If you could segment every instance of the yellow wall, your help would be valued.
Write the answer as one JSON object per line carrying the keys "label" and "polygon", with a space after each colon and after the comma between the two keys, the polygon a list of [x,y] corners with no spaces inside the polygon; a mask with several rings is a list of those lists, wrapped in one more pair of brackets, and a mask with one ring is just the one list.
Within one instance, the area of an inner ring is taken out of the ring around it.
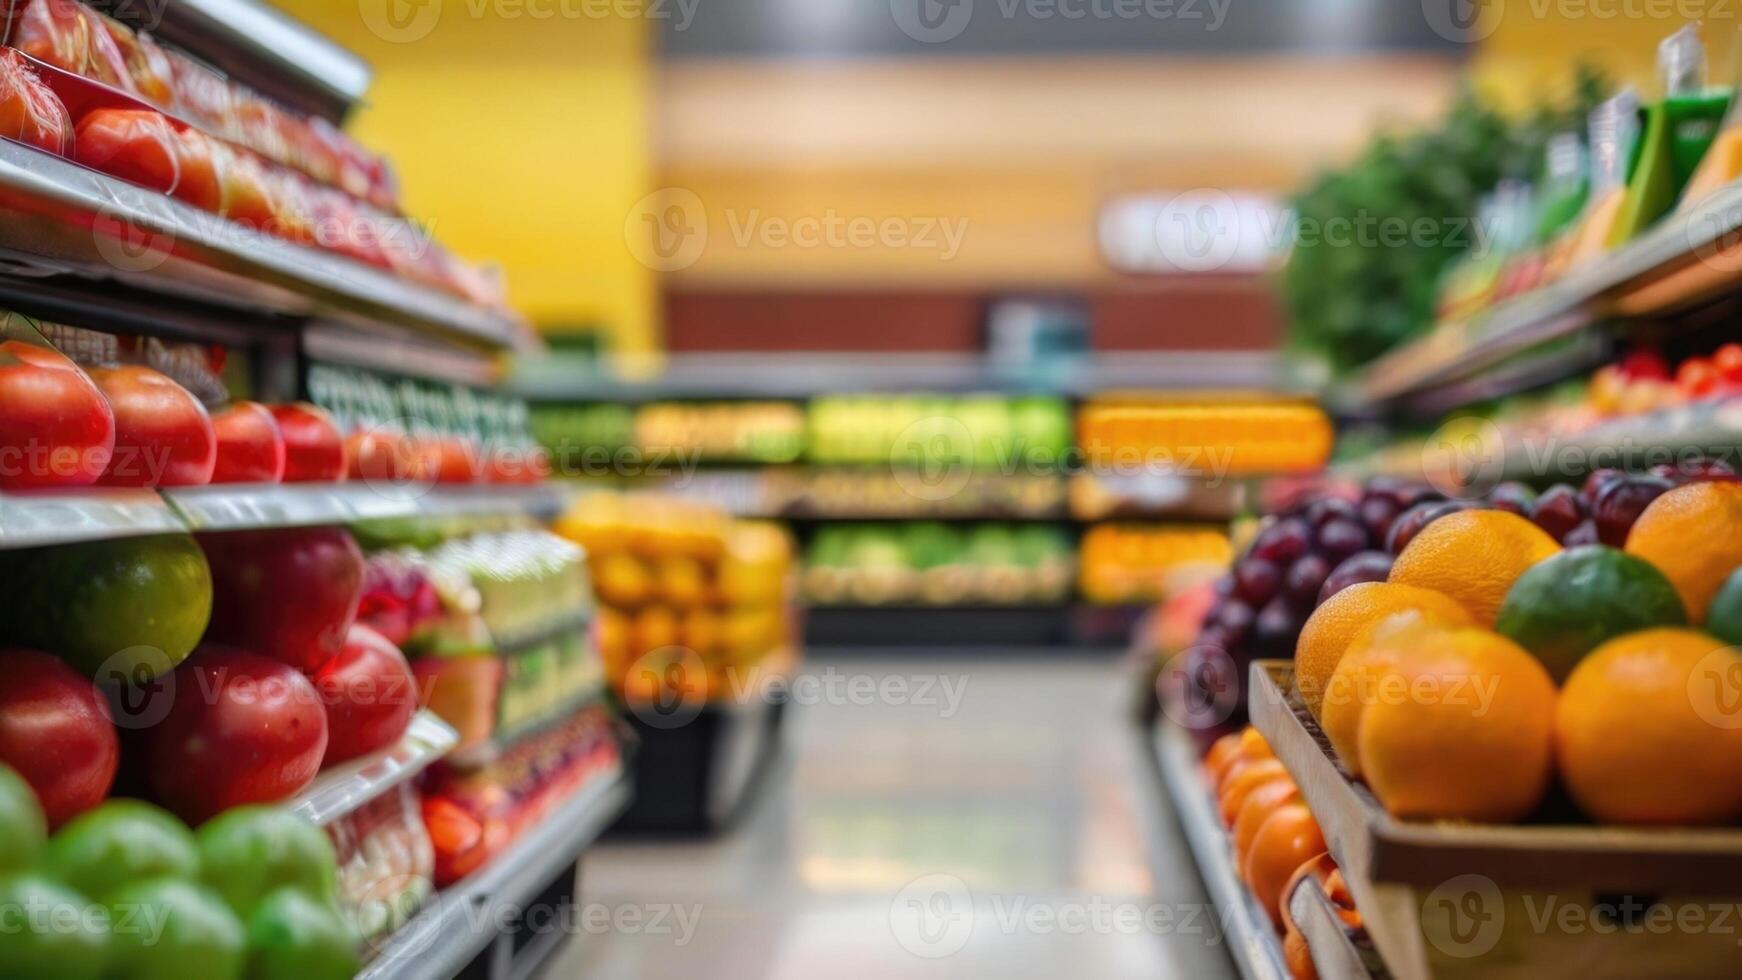
{"label": "yellow wall", "polygon": [[[1472,66],[1478,85],[1509,108],[1520,109],[1540,103],[1540,92],[1563,93],[1580,60],[1602,69],[1618,84],[1635,86],[1642,98],[1650,100],[1661,94],[1656,67],[1656,48],[1662,39],[1688,22],[1688,14],[1711,13],[1702,30],[1711,82],[1726,85],[1734,81],[1736,47],[1742,36],[1742,18],[1731,0],[1685,0],[1679,3],[1654,3],[1595,0],[1586,3],[1534,4],[1488,0],[1491,8],[1500,11],[1492,33],[1480,47]],[[1629,11],[1629,16],[1598,16],[1619,11]]]}
{"label": "yellow wall", "polygon": [[482,4],[465,0],[428,0],[440,14],[432,21],[380,19],[390,5],[414,13],[425,8],[398,0],[275,0],[280,7],[365,57],[377,70],[368,105],[356,112],[349,130],[395,162],[410,214],[431,223],[436,236],[467,258],[499,262],[506,270],[513,304],[546,330],[601,325],[619,349],[641,351],[657,345],[656,286],[651,270],[637,262],[624,243],[624,217],[649,188],[649,32],[644,18],[532,17],[532,11],[563,9],[553,4]]}

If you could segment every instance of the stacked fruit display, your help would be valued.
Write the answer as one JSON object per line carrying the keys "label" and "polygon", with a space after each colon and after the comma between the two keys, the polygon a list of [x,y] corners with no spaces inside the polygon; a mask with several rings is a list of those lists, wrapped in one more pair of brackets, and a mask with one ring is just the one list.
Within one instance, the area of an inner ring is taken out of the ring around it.
{"label": "stacked fruit display", "polygon": [[[1647,473],[1595,472],[1579,490],[1559,485],[1534,498],[1523,488],[1503,484],[1482,501],[1419,500],[1399,513],[1399,505],[1430,493],[1385,482],[1369,486],[1360,502],[1321,496],[1261,531],[1200,638],[1195,683],[1225,683],[1231,660],[1208,648],[1227,639],[1227,650],[1295,657],[1295,690],[1326,733],[1346,771],[1366,781],[1382,805],[1401,818],[1512,822],[1537,814],[1558,782],[1581,814],[1600,823],[1711,824],[1742,818],[1742,653],[1742,486],[1726,466],[1708,459]],[[1383,552],[1348,558],[1327,577],[1295,643],[1232,628],[1244,623],[1242,586],[1270,579],[1264,556],[1322,544],[1322,529],[1366,512],[1375,539],[1383,512],[1391,512]]]}
{"label": "stacked fruit display", "polygon": [[330,483],[354,479],[401,485],[419,483],[532,483],[543,476],[543,460],[508,446],[483,447],[477,441],[454,437],[412,437],[388,429],[359,429],[346,438],[331,415],[311,403],[270,405],[229,399],[218,376],[226,362],[224,350],[110,335],[31,320],[0,311],[0,491],[84,487],[172,488],[221,484]]}
{"label": "stacked fruit display", "polygon": [[633,423],[633,443],[646,453],[718,462],[775,463],[790,462],[800,457],[805,445],[805,414],[800,406],[785,402],[725,402],[717,403],[653,403],[637,409]]}
{"label": "stacked fruit display", "polygon": [[[602,665],[584,636],[593,610],[583,553],[569,542],[540,529],[522,527],[445,536],[457,529],[443,527],[434,542],[385,546],[367,559],[361,618],[405,646],[427,705],[461,733],[461,750],[540,724],[569,711],[601,681]],[[433,529],[426,521],[369,524],[366,538],[381,545],[396,539],[426,539]]]}
{"label": "stacked fruit display", "polygon": [[1311,877],[1330,901],[1344,930],[1353,937],[1362,929],[1362,920],[1341,872],[1327,850],[1324,836],[1295,782],[1258,731],[1249,727],[1216,740],[1202,760],[1202,773],[1229,839],[1235,869],[1274,927],[1284,937],[1283,950],[1286,963],[1294,980],[1316,980],[1316,972],[1304,935],[1290,912],[1290,897],[1296,887]]}
{"label": "stacked fruit display", "polygon": [[1092,602],[1112,604],[1156,603],[1168,597],[1184,582],[1201,582],[1205,575],[1225,570],[1231,557],[1231,545],[1227,535],[1218,530],[1188,525],[1100,525],[1088,531],[1083,538],[1080,559],[1080,592]]}
{"label": "stacked fruit display", "polygon": [[1024,468],[1053,471],[1061,466],[1071,448],[1071,409],[1062,399],[1043,397],[1008,398],[990,395],[955,398],[936,396],[834,396],[815,399],[809,406],[809,459],[817,463],[919,466],[961,465],[982,468]]}
{"label": "stacked fruit display", "polygon": [[819,605],[892,605],[897,604],[1014,606],[1062,601],[1069,594],[1072,566],[1072,543],[1062,526],[983,524],[961,527],[927,521],[894,525],[826,525],[818,529],[809,549],[804,580],[806,598]]}
{"label": "stacked fruit display", "polygon": [[677,683],[708,696],[725,697],[755,677],[787,670],[798,653],[789,596],[793,568],[792,541],[785,530],[772,523],[732,520],[715,508],[644,494],[593,493],[580,498],[554,526],[557,533],[583,546],[600,606],[594,633],[609,679],[626,700],[661,697],[661,685]]}
{"label": "stacked fruit display", "polygon": [[206,68],[194,59],[75,0],[32,0],[8,6],[5,36],[10,48],[0,48],[0,135],[77,162],[261,233],[324,250],[447,291],[479,305],[501,308],[505,301],[500,277],[462,262],[398,212],[397,187],[385,164],[323,120],[302,117]]}
{"label": "stacked fruit display", "polygon": [[48,835],[48,825],[30,786],[0,763],[0,825],[7,845],[0,853],[0,905],[10,910],[7,928],[0,930],[0,975],[21,980],[54,977],[72,980],[165,980],[172,977],[349,980],[359,967],[357,936],[339,909],[334,851],[323,831],[284,810],[254,806],[235,808],[192,831],[173,815],[144,802],[114,799],[84,813]]}
{"label": "stacked fruit display", "polygon": [[1330,455],[1334,435],[1328,417],[1315,405],[1300,403],[1187,402],[1159,404],[1139,402],[1107,401],[1086,406],[1078,416],[1078,443],[1090,465],[1115,472],[1168,472],[1216,479],[1241,475],[1313,472],[1323,468]]}

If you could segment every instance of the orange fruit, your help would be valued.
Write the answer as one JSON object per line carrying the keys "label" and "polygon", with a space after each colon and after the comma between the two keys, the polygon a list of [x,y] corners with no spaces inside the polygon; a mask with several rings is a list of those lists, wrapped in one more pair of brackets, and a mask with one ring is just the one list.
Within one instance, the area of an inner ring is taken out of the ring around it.
{"label": "orange fruit", "polygon": [[1646,507],[1630,531],[1624,551],[1645,560],[1663,572],[1680,595],[1692,626],[1704,624],[1710,604],[1727,577],[1742,564],[1742,483],[1702,482],[1690,484],[1664,493]]}
{"label": "orange fruit", "polygon": [[1301,800],[1299,788],[1290,777],[1282,776],[1266,782],[1248,794],[1241,806],[1232,825],[1233,846],[1237,867],[1242,866],[1253,838],[1265,819],[1277,808],[1287,803]]}
{"label": "orange fruit", "polygon": [[1517,514],[1495,510],[1469,510],[1446,515],[1428,524],[1398,555],[1387,581],[1441,591],[1462,605],[1478,625],[1491,628],[1514,581],[1528,568],[1560,550],[1557,542],[1545,532]]}
{"label": "orange fruit", "polygon": [[1382,804],[1396,817],[1508,822],[1523,818],[1540,804],[1552,777],[1552,733],[1556,691],[1547,671],[1535,657],[1504,637],[1482,629],[1457,629],[1408,635],[1375,698],[1360,713],[1356,750],[1365,779]]}
{"label": "orange fruit", "polygon": [[1243,877],[1258,903],[1266,910],[1276,928],[1283,928],[1281,902],[1285,887],[1303,863],[1326,851],[1326,845],[1321,830],[1304,802],[1283,804],[1272,812],[1255,834],[1242,867]]}
{"label": "orange fruit", "polygon": [[1272,758],[1252,761],[1231,771],[1218,796],[1220,817],[1224,825],[1232,827],[1242,805],[1250,794],[1265,783],[1280,777],[1285,778],[1289,775],[1280,760]]}
{"label": "orange fruit", "polygon": [[1285,932],[1283,947],[1284,962],[1292,980],[1318,980],[1318,975],[1303,933],[1291,925]]}
{"label": "orange fruit", "polygon": [[1214,787],[1228,767],[1239,757],[1241,739],[1244,732],[1236,731],[1222,736],[1213,743],[1205,754],[1201,762],[1202,775],[1210,787]]}
{"label": "orange fruit", "polygon": [[1274,758],[1274,754],[1261,734],[1253,726],[1248,726],[1234,736],[1224,736],[1236,738],[1234,748],[1222,757],[1212,760],[1206,757],[1206,773],[1213,791],[1218,793],[1227,775],[1238,764],[1251,760]]}
{"label": "orange fruit", "polygon": [[1443,628],[1469,625],[1467,615],[1462,622],[1444,622],[1419,610],[1407,609],[1387,614],[1358,631],[1327,683],[1319,719],[1321,727],[1347,772],[1354,777],[1361,777],[1358,735],[1360,720],[1366,706],[1376,700],[1386,677],[1420,634]]}
{"label": "orange fruit", "polygon": [[1628,634],[1601,645],[1578,664],[1565,684],[1554,717],[1555,748],[1564,784],[1582,810],[1599,822],[1626,824],[1714,824],[1742,818],[1742,654],[1715,638],[1690,629],[1660,628]]}
{"label": "orange fruit", "polygon": [[1316,609],[1302,627],[1295,650],[1295,685],[1310,712],[1318,719],[1327,683],[1353,638],[1366,627],[1395,612],[1415,609],[1425,618],[1448,626],[1469,624],[1469,615],[1453,598],[1426,588],[1390,583],[1359,583],[1339,591]]}

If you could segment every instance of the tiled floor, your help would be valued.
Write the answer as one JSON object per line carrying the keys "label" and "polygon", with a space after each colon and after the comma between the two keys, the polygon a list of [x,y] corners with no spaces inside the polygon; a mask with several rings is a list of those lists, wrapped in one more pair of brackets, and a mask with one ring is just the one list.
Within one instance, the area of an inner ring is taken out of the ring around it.
{"label": "tiled floor", "polygon": [[546,978],[714,980],[929,977],[1066,978],[1215,978],[1234,975],[1190,859],[1139,766],[1138,747],[1121,720],[1128,692],[1113,659],[1064,653],[1003,659],[913,654],[812,656],[809,688],[797,687],[783,758],[761,798],[732,833],[702,843],[603,845],[583,865],[583,928],[545,973]]}

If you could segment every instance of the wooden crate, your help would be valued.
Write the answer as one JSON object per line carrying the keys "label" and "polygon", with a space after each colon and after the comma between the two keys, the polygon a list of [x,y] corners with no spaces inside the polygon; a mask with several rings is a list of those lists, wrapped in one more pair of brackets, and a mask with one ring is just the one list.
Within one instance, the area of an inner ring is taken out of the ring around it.
{"label": "wooden crate", "polygon": [[1322,732],[1291,689],[1293,664],[1285,661],[1260,661],[1251,667],[1250,716],[1302,790],[1351,889],[1369,934],[1391,975],[1400,979],[1473,977],[1492,978],[1731,978],[1742,977],[1742,829],[1655,830],[1575,825],[1481,825],[1403,821],[1392,818],[1365,787],[1347,777]]}

